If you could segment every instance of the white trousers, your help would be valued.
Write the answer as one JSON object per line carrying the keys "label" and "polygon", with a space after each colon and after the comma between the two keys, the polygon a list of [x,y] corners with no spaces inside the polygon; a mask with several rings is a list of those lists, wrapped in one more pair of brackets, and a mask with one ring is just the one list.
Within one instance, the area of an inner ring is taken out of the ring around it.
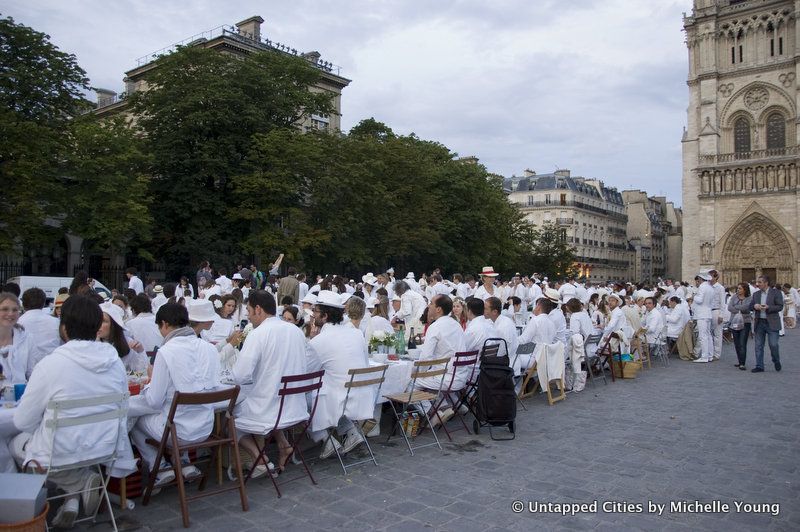
{"label": "white trousers", "polygon": [[720,358],[721,356],[723,339],[723,324],[718,321],[721,315],[721,310],[713,310],[712,313],[711,329],[713,344],[713,348],[712,353],[714,358]]}
{"label": "white trousers", "polygon": [[712,319],[697,319],[698,338],[698,342],[700,345],[700,358],[706,360],[711,360],[713,352],[713,338],[711,328]]}
{"label": "white trousers", "polygon": [[[58,472],[49,474],[47,478],[59,488],[67,493],[74,493],[82,490],[90,475],[97,471],[89,467]],[[14,437],[9,445],[9,449],[16,463],[22,468],[26,456],[25,447],[32,437],[32,435],[27,433],[21,433]],[[70,498],[78,497],[76,495]]]}

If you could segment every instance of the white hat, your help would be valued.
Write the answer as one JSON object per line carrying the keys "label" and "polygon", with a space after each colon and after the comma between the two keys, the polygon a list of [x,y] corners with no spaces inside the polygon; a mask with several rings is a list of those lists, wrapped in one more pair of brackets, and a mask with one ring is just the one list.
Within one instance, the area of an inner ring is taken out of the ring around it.
{"label": "white hat", "polygon": [[243,280],[243,278],[241,274],[240,273],[236,273],[232,276],[232,280]]}
{"label": "white hat", "polygon": [[202,323],[215,321],[218,316],[214,310],[212,302],[206,299],[187,299],[186,304],[190,321]]}
{"label": "white hat", "polygon": [[374,276],[372,272],[370,272],[363,276],[362,275],[362,279],[363,283],[375,286],[377,282],[377,278]]}
{"label": "white hat", "polygon": [[366,308],[369,309],[374,309],[376,305],[376,298],[372,297],[370,297],[366,302]]}
{"label": "white hat", "polygon": [[558,303],[560,300],[560,294],[556,290],[551,288],[547,288],[544,292],[544,297],[547,297],[546,298],[554,303]]}
{"label": "white hat", "polygon": [[708,281],[712,279],[712,278],[708,270],[703,270],[698,273],[698,276],[702,279],[706,281]]}
{"label": "white hat", "polygon": [[124,330],[127,330],[124,320],[124,313],[122,309],[118,306],[110,302],[105,302],[100,305],[101,310],[105,313],[119,326]]}
{"label": "white hat", "polygon": [[320,289],[319,285],[313,285],[309,291],[310,294],[317,294],[319,293],[321,289]]}
{"label": "white hat", "polygon": [[397,301],[397,302],[401,302],[402,300],[400,296],[396,294],[394,294],[391,300],[392,302]]}
{"label": "white hat", "polygon": [[303,303],[316,304],[317,300],[317,298],[315,294],[311,292],[309,292],[302,298],[300,302]]}
{"label": "white hat", "polygon": [[484,266],[482,269],[480,276],[494,277],[497,277],[499,274],[495,272],[492,266]]}
{"label": "white hat", "polygon": [[395,271],[393,267],[391,267],[386,270],[386,273],[390,273],[391,274],[395,273]]}
{"label": "white hat", "polygon": [[156,285],[153,289],[154,293],[163,293],[163,286],[161,285]]}
{"label": "white hat", "polygon": [[332,291],[328,290],[322,290],[318,293],[316,304],[340,309],[344,308],[341,299],[339,295]]}
{"label": "white hat", "polygon": [[617,293],[613,293],[613,292],[608,295],[608,299],[615,299],[620,303],[624,302],[623,301],[621,297]]}
{"label": "white hat", "polygon": [[412,279],[412,281],[415,277],[414,273],[412,272],[408,272],[406,276],[406,279]]}
{"label": "white hat", "polygon": [[351,293],[345,292],[340,295],[342,305],[345,305],[348,300],[352,295]]}

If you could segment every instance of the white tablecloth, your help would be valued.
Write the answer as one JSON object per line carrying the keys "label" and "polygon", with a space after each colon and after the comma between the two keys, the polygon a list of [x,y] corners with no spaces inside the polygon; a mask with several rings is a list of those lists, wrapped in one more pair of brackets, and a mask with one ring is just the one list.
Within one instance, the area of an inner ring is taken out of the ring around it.
{"label": "white tablecloth", "polygon": [[20,432],[16,428],[13,422],[14,408],[6,408],[0,404],[0,472],[16,472],[16,468],[10,453],[8,446],[12,438]]}
{"label": "white tablecloth", "polygon": [[[409,361],[400,360],[402,361],[387,361],[388,366],[385,376],[385,380],[380,390],[380,396],[377,398],[376,403],[382,403],[386,401],[383,396],[393,394],[404,392],[411,380],[411,375],[413,368],[413,363]],[[370,366],[377,366],[384,364],[370,359]]]}

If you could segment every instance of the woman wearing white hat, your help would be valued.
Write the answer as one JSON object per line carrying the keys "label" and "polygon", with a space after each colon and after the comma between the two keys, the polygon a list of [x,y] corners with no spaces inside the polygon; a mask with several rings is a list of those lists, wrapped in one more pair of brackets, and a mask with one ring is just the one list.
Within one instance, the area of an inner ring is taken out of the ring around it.
{"label": "woman wearing white hat", "polygon": [[103,315],[103,322],[97,334],[98,340],[112,344],[117,351],[128,372],[145,373],[149,366],[149,361],[141,343],[133,339],[128,339],[125,334],[128,330],[124,322],[124,315],[122,309],[109,301],[100,305]]}
{"label": "woman wearing white hat", "polygon": [[481,277],[482,285],[475,290],[474,296],[485,301],[490,297],[498,297],[497,289],[494,284],[495,279],[500,275],[492,269],[494,268],[490,266],[486,266],[482,268]]}

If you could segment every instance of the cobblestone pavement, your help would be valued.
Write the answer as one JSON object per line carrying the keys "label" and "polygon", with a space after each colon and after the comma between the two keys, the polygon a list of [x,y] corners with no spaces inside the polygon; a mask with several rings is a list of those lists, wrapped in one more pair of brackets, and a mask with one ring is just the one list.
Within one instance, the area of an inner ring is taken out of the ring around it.
{"label": "cobblestone pavement", "polygon": [[[193,530],[321,530],[339,528],[350,530],[527,530],[539,526],[547,529],[742,530],[800,530],[800,503],[798,393],[800,330],[791,330],[781,341],[783,372],[776,373],[769,362],[765,373],[757,374],[736,370],[732,345],[726,343],[721,361],[710,364],[692,364],[673,358],[668,368],[655,365],[636,379],[597,385],[550,407],[542,396],[527,399],[527,411],[518,411],[516,440],[496,443],[483,430],[479,436],[458,432],[442,451],[429,447],[410,457],[400,438],[372,440],[380,466],[361,465],[344,477],[335,459],[312,465],[319,483],[315,487],[305,478],[285,484],[281,500],[266,477],[247,484],[251,511],[242,512],[235,492],[189,504]],[[166,530],[183,528],[174,488],[156,496],[150,506],[118,513],[122,530]],[[512,502],[599,503],[598,511],[571,515],[512,512]],[[683,513],[670,510],[670,501],[717,502],[731,506],[727,513]],[[737,512],[735,502],[779,504],[778,514]],[[603,503],[629,503],[643,505],[643,513],[603,512]],[[661,516],[647,512],[648,502],[668,505]],[[108,523],[96,523],[91,530],[108,530]],[[299,474],[299,468],[291,465],[285,476]],[[753,365],[752,342],[748,362]]]}

